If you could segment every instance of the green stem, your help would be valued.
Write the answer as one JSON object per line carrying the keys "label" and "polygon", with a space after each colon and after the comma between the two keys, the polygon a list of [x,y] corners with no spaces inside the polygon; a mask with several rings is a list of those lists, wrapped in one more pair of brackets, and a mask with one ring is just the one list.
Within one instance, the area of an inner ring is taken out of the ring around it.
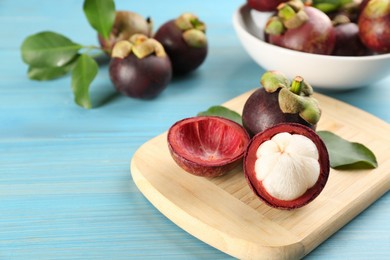
{"label": "green stem", "polygon": [[93,58],[99,57],[100,56],[104,53],[104,49],[103,49],[99,46],[89,45],[87,46],[83,46],[82,48],[84,53]]}
{"label": "green stem", "polygon": [[83,49],[86,49],[86,51],[97,50],[101,50],[103,49],[99,46],[91,45],[86,45],[88,46],[83,46]]}
{"label": "green stem", "polygon": [[296,76],[292,82],[291,84],[290,91],[298,95],[300,95],[302,87],[303,79],[302,77],[298,76]]}

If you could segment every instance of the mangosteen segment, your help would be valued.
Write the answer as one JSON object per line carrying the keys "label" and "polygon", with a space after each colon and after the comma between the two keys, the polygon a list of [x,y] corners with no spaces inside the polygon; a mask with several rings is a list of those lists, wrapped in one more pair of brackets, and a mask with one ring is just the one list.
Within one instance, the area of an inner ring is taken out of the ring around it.
{"label": "mangosteen segment", "polygon": [[248,183],[251,188],[258,197],[268,205],[276,208],[287,209],[292,209],[301,207],[307,204],[316,198],[324,188],[328,178],[330,169],[329,162],[329,156],[326,147],[320,138],[314,131],[307,127],[300,124],[289,123],[274,126],[254,136],[249,144],[244,157],[244,173]]}

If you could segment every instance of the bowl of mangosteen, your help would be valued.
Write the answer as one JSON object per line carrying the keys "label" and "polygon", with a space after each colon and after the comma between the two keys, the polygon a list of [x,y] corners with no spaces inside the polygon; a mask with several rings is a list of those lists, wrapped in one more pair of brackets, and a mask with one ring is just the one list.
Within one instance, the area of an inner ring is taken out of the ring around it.
{"label": "bowl of mangosteen", "polygon": [[307,1],[297,0],[284,1],[276,0],[249,0],[233,14],[233,25],[239,39],[244,48],[254,61],[266,70],[277,70],[286,72],[287,76],[292,78],[296,75],[301,75],[316,88],[339,90],[368,86],[389,76],[390,72],[390,0],[342,0],[338,1],[322,0],[311,0]]}

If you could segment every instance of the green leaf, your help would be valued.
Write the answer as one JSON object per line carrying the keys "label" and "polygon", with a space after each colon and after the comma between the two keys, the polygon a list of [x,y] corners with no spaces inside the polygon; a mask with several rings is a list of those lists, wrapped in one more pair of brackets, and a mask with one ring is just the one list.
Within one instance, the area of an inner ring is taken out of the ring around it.
{"label": "green leaf", "polygon": [[65,66],[66,67],[41,67],[43,68],[37,67],[29,67],[28,72],[28,77],[33,80],[43,81],[48,80],[52,80],[60,77],[68,73],[70,70],[69,68]]}
{"label": "green leaf", "polygon": [[378,166],[376,158],[373,152],[363,145],[359,143],[350,142],[338,136],[331,132],[327,131],[318,131],[317,133],[321,138],[324,142],[328,150],[330,159],[330,163],[332,168],[341,169],[362,169],[375,168]]}
{"label": "green leaf", "polygon": [[198,116],[218,116],[226,118],[236,122],[242,125],[242,120],[241,115],[234,111],[227,108],[223,106],[212,106],[206,111],[205,111],[198,113]]}
{"label": "green leaf", "polygon": [[92,107],[89,92],[89,88],[91,83],[97,75],[98,69],[98,65],[95,60],[86,54],[82,54],[78,59],[72,71],[72,80],[71,84],[74,95],[75,102],[80,106],[88,109]]}
{"label": "green leaf", "polygon": [[52,80],[60,77],[70,72],[77,61],[78,56],[77,54],[76,58],[67,64],[63,66],[59,67],[36,67],[30,66],[28,70],[28,77],[33,80],[43,81],[48,80]]}
{"label": "green leaf", "polygon": [[66,37],[60,34],[48,31],[46,31],[31,35],[25,39],[21,46],[21,52],[23,61],[33,67],[60,67],[66,64],[76,57],[78,51],[84,46],[73,42]]}
{"label": "green leaf", "polygon": [[85,0],[83,8],[88,21],[93,28],[105,39],[108,39],[112,29],[114,22],[116,13],[115,10],[115,4],[113,0]]}
{"label": "green leaf", "polygon": [[337,10],[341,8],[345,5],[352,2],[354,0],[314,0],[313,3],[312,3],[314,7],[326,13],[332,12]]}

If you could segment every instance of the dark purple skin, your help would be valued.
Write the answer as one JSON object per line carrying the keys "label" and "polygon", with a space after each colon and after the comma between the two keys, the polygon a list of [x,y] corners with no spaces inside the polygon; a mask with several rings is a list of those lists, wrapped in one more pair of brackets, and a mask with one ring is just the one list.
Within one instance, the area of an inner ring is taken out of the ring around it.
{"label": "dark purple skin", "polygon": [[265,11],[275,11],[277,6],[281,3],[283,2],[287,2],[287,0],[247,0],[248,5],[252,8],[258,11],[264,12]]}
{"label": "dark purple skin", "polygon": [[184,74],[188,73],[195,70],[203,63],[206,58],[208,50],[208,46],[200,47],[199,48],[188,46],[184,40],[182,36],[182,30],[177,27],[174,20],[170,20],[164,24],[159,28],[154,36],[154,38],[162,44],[171,61],[172,65],[173,73],[177,75]]}
{"label": "dark purple skin", "polygon": [[338,25],[334,28],[336,37],[336,41],[334,49],[332,55],[339,56],[360,56],[369,55],[370,53],[369,49],[361,42],[359,35],[359,29],[357,23],[346,23]]}
{"label": "dark purple skin", "polygon": [[390,0],[387,3],[387,8],[381,16],[377,17],[375,14],[377,8],[376,7],[381,5],[380,1],[372,0],[367,2],[362,11],[359,17],[358,23],[359,29],[359,35],[362,42],[366,46],[373,51],[379,53],[390,53],[390,10],[389,6],[390,4]]}
{"label": "dark purple skin", "polygon": [[263,131],[268,128],[281,123],[298,123],[307,126],[315,131],[316,125],[312,125],[304,120],[297,114],[293,114],[283,113],[279,107],[278,96],[280,90],[270,93],[266,92],[264,88],[259,88],[249,97],[244,106],[242,115],[242,119],[243,125],[250,135],[253,136]]}
{"label": "dark purple skin", "polygon": [[109,70],[111,80],[117,91],[127,96],[136,98],[149,99],[153,98],[160,94],[166,87],[170,81],[172,76],[172,71],[170,61],[168,56],[162,57],[158,57],[154,55],[150,55],[142,59],[137,58],[135,55],[131,54],[124,59],[118,58],[113,58],[110,63]]}
{"label": "dark purple skin", "polygon": [[319,10],[313,7],[305,6],[303,10],[307,13],[309,20],[299,27],[294,29],[289,29],[281,35],[268,35],[267,40],[269,43],[293,50],[310,53],[329,55],[332,53],[335,42],[335,36],[332,22],[326,14]]}

